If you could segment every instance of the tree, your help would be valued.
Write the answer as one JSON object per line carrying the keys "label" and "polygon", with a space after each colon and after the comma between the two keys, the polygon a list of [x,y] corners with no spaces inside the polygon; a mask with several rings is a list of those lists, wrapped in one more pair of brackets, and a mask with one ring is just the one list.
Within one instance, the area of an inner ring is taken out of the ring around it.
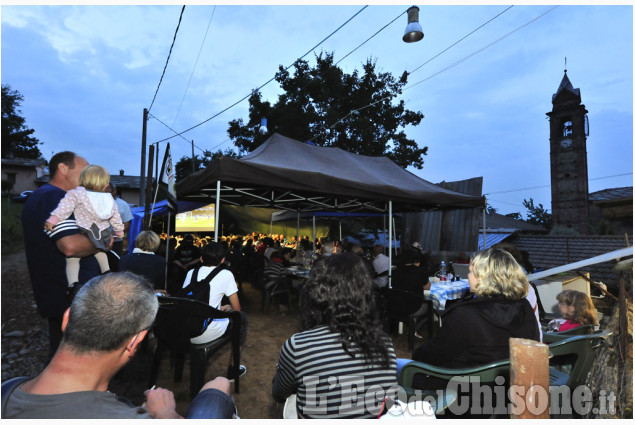
{"label": "tree", "polygon": [[530,223],[542,226],[548,229],[551,227],[551,214],[544,208],[542,204],[538,204],[536,207],[534,204],[533,197],[528,200],[523,200],[523,206],[528,210],[527,217],[528,217],[526,221]]}
{"label": "tree", "polygon": [[491,205],[492,204],[487,203],[486,208],[486,213],[490,215],[493,214],[494,214],[499,210],[495,208]]}
{"label": "tree", "polygon": [[1,133],[2,141],[2,158],[8,157],[29,158],[35,159],[40,158],[42,154],[37,146],[41,144],[38,139],[31,135],[36,131],[25,126],[25,118],[20,115],[22,111],[20,107],[24,99],[22,95],[16,90],[12,90],[10,85],[4,84],[1,89],[2,129]]}
{"label": "tree", "polygon": [[521,212],[516,212],[512,213],[505,214],[506,217],[514,218],[512,219],[516,220],[522,220],[522,215],[519,213]]}
{"label": "tree", "polygon": [[[205,156],[201,157],[194,155],[194,171],[197,171],[210,165],[214,159],[223,157],[238,158],[240,157],[230,147],[224,151],[218,150],[217,152],[211,153],[208,151],[205,152]],[[181,179],[186,177],[192,173],[192,158],[184,155],[175,165],[175,180],[178,181]]]}
{"label": "tree", "polygon": [[402,128],[408,125],[418,126],[424,116],[419,112],[406,110],[403,99],[395,104],[393,100],[400,94],[407,81],[407,71],[398,80],[390,74],[377,71],[375,62],[370,59],[365,63],[361,74],[356,70],[351,74],[346,74],[333,63],[333,54],[322,53],[316,59],[316,66],[311,68],[305,60],[297,60],[293,76],[281,66],[275,78],[284,92],[273,106],[269,101],[263,101],[260,93],[256,89],[249,99],[249,119],[245,124],[241,118],[230,121],[228,131],[230,137],[241,152],[250,152],[262,144],[270,136],[258,133],[261,118],[267,118],[269,130],[300,141],[307,141],[320,146],[337,147],[349,152],[372,156],[386,156],[402,167],[413,166],[419,169],[423,167],[423,156],[427,154],[427,147],[420,148],[414,140],[408,139]]}

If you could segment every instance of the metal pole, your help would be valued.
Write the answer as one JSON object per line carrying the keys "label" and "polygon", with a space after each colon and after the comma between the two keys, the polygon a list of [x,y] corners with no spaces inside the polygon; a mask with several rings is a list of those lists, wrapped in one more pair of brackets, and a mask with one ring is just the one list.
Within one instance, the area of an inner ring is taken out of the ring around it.
{"label": "metal pole", "polygon": [[[147,199],[152,199],[152,179],[154,159],[154,145],[150,145],[149,154],[148,170],[146,191],[146,195]],[[145,212],[144,216],[143,229],[148,231],[150,224],[150,217],[149,213],[150,209],[150,202],[146,202],[145,207]]]}
{"label": "metal pole", "polygon": [[221,183],[219,179],[217,182],[216,194],[215,213],[214,234],[214,242],[218,242],[218,233],[219,221],[220,199],[220,193]]}
{"label": "metal pole", "polygon": [[389,201],[388,205],[389,223],[389,259],[388,282],[388,287],[391,288],[391,284],[392,264],[392,210],[392,201]]}
{"label": "metal pole", "polygon": [[148,110],[144,107],[143,114],[142,139],[141,156],[139,191],[139,206],[145,205],[145,172],[146,150],[147,124],[148,116]]}
{"label": "metal pole", "polygon": [[164,287],[163,289],[167,291],[168,268],[169,260],[169,252],[170,222],[171,214],[169,208],[168,210],[167,232],[166,247],[166,261],[165,270]]}
{"label": "metal pole", "polygon": [[194,140],[191,141],[192,149],[192,173],[195,173],[196,171],[195,163],[194,146]]}
{"label": "metal pole", "polygon": [[298,208],[297,213],[297,223],[296,236],[297,242],[298,240],[297,246],[299,246],[300,238],[300,211]]}
{"label": "metal pole", "polygon": [[316,218],[314,214],[313,217],[313,230],[312,234],[313,244],[313,250],[315,253],[316,247],[315,241],[316,237]]}

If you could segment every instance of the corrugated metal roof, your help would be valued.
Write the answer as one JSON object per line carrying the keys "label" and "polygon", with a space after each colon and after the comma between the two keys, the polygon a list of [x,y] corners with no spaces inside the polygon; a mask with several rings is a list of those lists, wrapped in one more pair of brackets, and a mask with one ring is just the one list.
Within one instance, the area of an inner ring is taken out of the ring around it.
{"label": "corrugated metal roof", "polygon": [[[514,233],[486,233],[485,237],[486,247],[488,248],[497,243],[502,241]],[[483,239],[483,235],[479,233],[478,246],[479,251],[484,249]]]}
{"label": "corrugated metal roof", "polygon": [[595,202],[613,201],[631,199],[633,198],[633,187],[621,187],[617,188],[610,188],[595,192],[589,194],[589,200]]}
{"label": "corrugated metal roof", "polygon": [[[529,253],[529,261],[537,268],[545,270],[583,260],[625,247],[626,243],[624,236],[561,236],[517,234],[511,241],[516,247]],[[614,274],[612,262],[606,262],[587,267],[579,271],[591,273],[591,280],[601,281],[610,286],[616,286],[615,272]],[[629,245],[633,244],[632,235],[629,235]]]}

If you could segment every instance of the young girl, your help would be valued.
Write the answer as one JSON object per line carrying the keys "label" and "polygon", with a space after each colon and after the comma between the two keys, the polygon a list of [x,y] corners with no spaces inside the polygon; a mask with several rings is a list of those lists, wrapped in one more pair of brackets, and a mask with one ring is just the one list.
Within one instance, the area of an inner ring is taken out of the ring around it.
{"label": "young girl", "polygon": [[592,301],[589,296],[582,292],[573,290],[564,290],[556,296],[562,317],[565,321],[560,326],[558,331],[564,331],[578,327],[582,325],[598,325],[595,309]]}
{"label": "young girl", "polygon": [[[99,264],[102,274],[109,271],[109,266],[106,252],[112,232],[110,226],[114,229],[115,236],[122,238],[124,227],[116,203],[110,193],[103,192],[109,187],[110,175],[106,169],[97,165],[89,165],[80,173],[80,186],[68,191],[57,207],[45,223],[45,229],[52,231],[54,226],[74,213],[76,224],[80,227],[80,231],[86,235],[100,252],[94,254]],[[80,257],[67,257],[66,271],[69,287],[73,287],[79,280]]]}

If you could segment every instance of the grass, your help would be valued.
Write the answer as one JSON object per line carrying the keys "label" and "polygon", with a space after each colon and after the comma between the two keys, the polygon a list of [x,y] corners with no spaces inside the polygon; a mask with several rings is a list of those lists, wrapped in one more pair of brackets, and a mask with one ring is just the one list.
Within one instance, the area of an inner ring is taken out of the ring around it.
{"label": "grass", "polygon": [[3,197],[1,203],[1,252],[2,256],[12,254],[21,250],[24,246],[23,241],[21,215],[23,205],[12,200],[8,197]]}

